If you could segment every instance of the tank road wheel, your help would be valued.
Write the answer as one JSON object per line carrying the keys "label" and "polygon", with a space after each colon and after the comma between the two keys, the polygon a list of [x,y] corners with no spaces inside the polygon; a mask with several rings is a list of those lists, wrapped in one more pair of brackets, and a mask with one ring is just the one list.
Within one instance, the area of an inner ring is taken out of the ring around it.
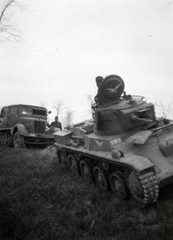
{"label": "tank road wheel", "polygon": [[68,158],[66,154],[63,150],[58,150],[57,153],[57,155],[59,162],[64,168],[69,169],[69,163]]}
{"label": "tank road wheel", "polygon": [[71,170],[74,175],[79,175],[79,166],[78,161],[75,157],[74,155],[70,154],[69,153],[68,158],[69,166]]}
{"label": "tank road wheel", "polygon": [[14,148],[19,148],[23,147],[23,142],[24,144],[23,137],[17,132],[16,131],[13,137],[13,142]]}
{"label": "tank road wheel", "polygon": [[117,172],[114,172],[110,175],[109,180],[110,178],[110,183],[112,191],[112,192],[116,194],[116,196],[118,199],[127,200],[129,194],[128,193],[128,188],[126,184],[125,180],[121,173]]}
{"label": "tank road wheel", "polygon": [[103,190],[108,190],[109,188],[109,181],[106,171],[100,166],[95,166],[93,170],[95,183],[97,187],[98,187]]}
{"label": "tank road wheel", "polygon": [[81,160],[80,163],[80,169],[81,173],[85,180],[89,182],[93,181],[93,170],[91,164],[86,160]]}
{"label": "tank road wheel", "polygon": [[139,175],[135,172],[133,171],[129,174],[128,181],[128,186],[131,193],[134,199],[141,204],[142,208],[143,207],[151,203],[156,202],[159,194],[159,186],[156,178],[154,174],[154,172],[150,171],[141,175]]}

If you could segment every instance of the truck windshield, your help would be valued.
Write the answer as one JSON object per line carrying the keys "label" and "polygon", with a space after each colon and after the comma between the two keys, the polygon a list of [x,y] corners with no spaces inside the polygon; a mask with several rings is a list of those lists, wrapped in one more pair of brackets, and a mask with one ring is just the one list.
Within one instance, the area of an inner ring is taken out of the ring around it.
{"label": "truck windshield", "polygon": [[41,109],[33,109],[33,114],[35,115],[39,115],[46,116],[47,114],[47,112],[45,110]]}
{"label": "truck windshield", "polygon": [[26,115],[32,115],[32,108],[26,107],[21,107],[19,110],[19,114]]}
{"label": "truck windshield", "polygon": [[43,109],[39,109],[30,107],[21,107],[19,111],[19,114],[26,115],[35,115],[46,116],[47,115],[47,111]]}

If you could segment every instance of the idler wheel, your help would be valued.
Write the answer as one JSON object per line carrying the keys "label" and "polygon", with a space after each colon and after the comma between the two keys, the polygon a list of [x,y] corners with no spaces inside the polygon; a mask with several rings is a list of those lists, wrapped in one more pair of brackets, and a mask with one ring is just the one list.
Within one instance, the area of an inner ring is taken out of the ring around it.
{"label": "idler wheel", "polygon": [[78,161],[75,157],[74,155],[70,154],[69,153],[68,158],[69,166],[71,170],[74,175],[78,175],[79,173],[79,166]]}
{"label": "idler wheel", "polygon": [[109,179],[110,177],[110,183],[113,194],[114,192],[115,194],[118,199],[127,200],[129,194],[128,193],[128,188],[126,184],[125,180],[121,173],[118,172],[114,172],[110,175]]}
{"label": "idler wheel", "polygon": [[85,180],[89,182],[93,181],[93,170],[91,164],[86,160],[81,160],[80,163],[80,169],[81,173]]}
{"label": "idler wheel", "polygon": [[100,166],[95,166],[93,170],[94,174],[94,178],[96,186],[103,190],[108,190],[109,188],[109,181],[106,171]]}

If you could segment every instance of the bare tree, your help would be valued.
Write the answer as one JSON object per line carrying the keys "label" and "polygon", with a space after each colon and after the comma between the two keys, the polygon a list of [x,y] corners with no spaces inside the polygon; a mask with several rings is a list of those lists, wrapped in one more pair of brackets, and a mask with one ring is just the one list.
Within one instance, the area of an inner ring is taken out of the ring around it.
{"label": "bare tree", "polygon": [[16,0],[3,0],[0,5],[1,10],[0,11],[0,41],[4,41],[7,40],[13,42],[21,42],[22,38],[21,37],[21,32],[19,28],[18,29],[16,25],[14,25],[14,21],[12,17],[17,9],[23,10],[27,8],[27,6],[20,3]]}
{"label": "bare tree", "polygon": [[167,9],[173,4],[173,0],[166,0],[164,4],[165,5],[165,9]]}
{"label": "bare tree", "polygon": [[90,104],[90,105],[94,103],[93,98],[91,94],[88,94],[87,97],[87,99]]}
{"label": "bare tree", "polygon": [[92,95],[88,94],[87,96],[87,100],[90,106],[90,107],[87,112],[88,112],[88,115],[92,115],[92,118],[94,118],[95,114],[95,101],[93,99]]}
{"label": "bare tree", "polygon": [[56,110],[57,117],[58,116],[66,109],[65,105],[65,101],[62,99],[58,100],[56,100],[54,105],[54,109]]}
{"label": "bare tree", "polygon": [[65,113],[64,120],[63,118],[63,123],[65,127],[72,125],[73,117],[74,113],[75,112],[69,109],[67,109],[67,111]]}
{"label": "bare tree", "polygon": [[92,106],[94,105],[94,101],[92,96],[93,95],[89,94],[87,96],[87,101],[89,105],[90,108],[87,110],[88,115],[92,114]]}
{"label": "bare tree", "polygon": [[41,107],[45,107],[47,104],[46,100],[45,102],[44,99],[42,99],[39,104],[40,104]]}
{"label": "bare tree", "polygon": [[160,102],[155,102],[155,109],[156,113],[159,117],[168,118],[171,113],[173,113],[173,110],[172,103],[171,103],[167,106],[164,105],[163,102],[159,101]]}

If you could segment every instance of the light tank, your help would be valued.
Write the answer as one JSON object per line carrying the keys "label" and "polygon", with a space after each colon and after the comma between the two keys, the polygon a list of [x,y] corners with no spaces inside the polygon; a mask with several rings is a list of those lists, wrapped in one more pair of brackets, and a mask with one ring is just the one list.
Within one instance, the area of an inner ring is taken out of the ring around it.
{"label": "light tank", "polygon": [[95,99],[96,103],[92,106],[93,112],[93,119],[82,122],[69,127],[54,134],[55,142],[57,149],[57,155],[60,163],[71,170],[75,174],[81,174],[87,182],[94,181],[99,188],[106,190],[110,189],[118,197],[125,200],[126,199],[132,198],[136,201],[143,207],[157,201],[159,193],[159,189],[169,184],[173,183],[173,121],[161,118],[157,119],[155,113],[154,104],[148,103],[145,97],[128,95],[124,90],[124,81],[118,75],[110,75],[104,78],[99,77],[95,79],[101,82],[98,86],[98,93]]}

